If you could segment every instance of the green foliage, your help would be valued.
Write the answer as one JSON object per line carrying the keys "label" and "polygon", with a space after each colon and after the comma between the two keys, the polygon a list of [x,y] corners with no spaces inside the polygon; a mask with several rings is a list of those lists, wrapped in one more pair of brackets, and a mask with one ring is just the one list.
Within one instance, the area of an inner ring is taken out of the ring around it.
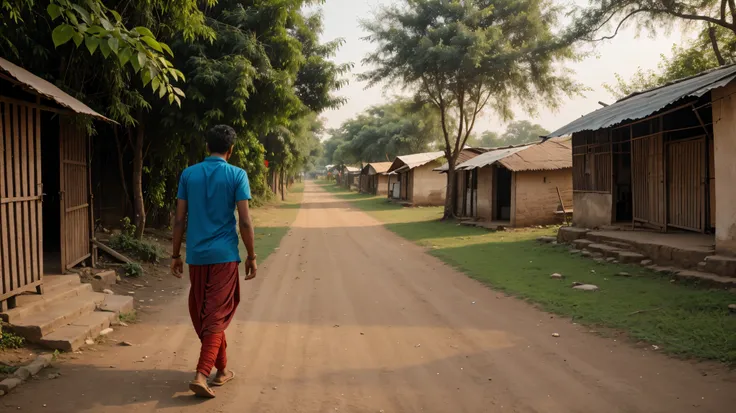
{"label": "green foliage", "polygon": [[125,276],[135,278],[139,277],[143,275],[143,269],[141,265],[137,263],[127,263],[122,266],[122,268]]}
{"label": "green foliage", "polygon": [[[118,251],[122,251],[146,262],[157,262],[165,255],[163,249],[159,246],[151,242],[136,239],[134,236],[126,233],[122,233],[114,236],[109,240],[110,247]],[[135,227],[133,227],[133,231],[135,231]]]}
{"label": "green foliage", "polygon": [[339,129],[330,131],[330,139],[324,143],[325,156],[329,156],[325,163],[344,164],[358,163],[362,161],[373,162],[392,160],[395,156],[428,151],[431,145],[442,140],[438,111],[430,104],[423,104],[407,99],[396,99],[389,103],[369,108],[363,113],[343,123]]}
{"label": "green foliage", "polygon": [[9,331],[0,328],[0,350],[15,349],[22,348],[25,343],[25,339]]}
{"label": "green foliage", "polygon": [[118,316],[119,321],[129,324],[135,323],[137,320],[137,314],[135,310],[130,310],[132,311],[120,313]]}
{"label": "green foliage", "polygon": [[[719,62],[709,37],[708,31],[704,30],[688,47],[673,45],[671,50],[672,56],[668,57],[662,54],[657,69],[646,71],[640,68],[627,80],[616,73],[616,82],[612,84],[604,84],[605,89],[618,98],[622,98],[636,92],[647,90],[680,79],[692,76],[702,72],[719,66]],[[724,29],[717,30],[720,39],[719,49],[726,63],[734,63],[736,56],[736,36]]]}
{"label": "green foliage", "polygon": [[[513,117],[512,104],[518,104],[529,113],[534,113],[539,105],[554,108],[559,106],[561,96],[580,92],[580,86],[558,64],[577,58],[567,39],[558,38],[552,30],[562,10],[543,0],[482,0],[460,1],[432,0],[404,0],[398,5],[384,7],[369,21],[363,25],[376,49],[363,60],[373,68],[360,76],[371,84],[402,85],[416,93],[421,100],[431,102],[439,111],[444,140],[444,148],[452,171],[456,159],[472,132],[477,118],[488,107],[504,121]],[[452,193],[456,181],[448,175],[448,192]],[[454,203],[448,202],[446,216],[451,216]]]}

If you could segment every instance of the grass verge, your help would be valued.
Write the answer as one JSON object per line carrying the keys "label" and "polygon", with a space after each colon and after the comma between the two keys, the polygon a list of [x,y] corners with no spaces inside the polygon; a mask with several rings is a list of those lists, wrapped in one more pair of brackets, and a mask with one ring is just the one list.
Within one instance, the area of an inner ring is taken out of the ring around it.
{"label": "grass verge", "polygon": [[[277,249],[283,237],[285,236],[296,217],[303,196],[304,188],[303,183],[295,183],[286,195],[285,201],[274,201],[268,204],[252,209],[252,218],[255,229],[255,247],[259,262],[264,262],[268,257],[272,253]],[[240,243],[241,253],[241,257],[245,257],[247,253],[242,243]]]}
{"label": "grass verge", "polygon": [[[682,357],[716,360],[736,366],[736,317],[729,315],[728,304],[736,302],[736,296],[726,291],[701,289],[679,284],[642,267],[602,263],[570,254],[566,247],[538,244],[535,239],[543,235],[553,235],[556,229],[528,229],[498,232],[460,226],[456,223],[439,221],[443,208],[406,208],[388,203],[384,198],[350,193],[333,185],[322,184],[323,188],[354,204],[383,222],[387,228],[402,237],[428,248],[429,253],[491,287],[539,305],[544,310],[573,318],[577,322],[591,326],[608,328],[624,333],[633,340],[657,345],[662,351]],[[601,289],[593,294],[571,289],[571,281],[596,284]],[[563,281],[548,278],[553,272],[565,275]],[[621,272],[628,272],[632,277],[617,276]]]}

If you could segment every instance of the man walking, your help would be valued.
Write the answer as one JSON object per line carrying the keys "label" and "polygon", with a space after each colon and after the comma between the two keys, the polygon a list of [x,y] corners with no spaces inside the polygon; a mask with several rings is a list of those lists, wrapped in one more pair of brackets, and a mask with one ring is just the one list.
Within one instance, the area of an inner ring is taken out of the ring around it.
{"label": "man walking", "polygon": [[185,169],[181,176],[177,196],[178,200],[173,235],[172,275],[182,278],[183,266],[180,251],[185,225],[187,229],[187,242],[186,261],[189,267],[191,286],[189,297],[189,310],[192,322],[201,342],[201,350],[195,377],[189,387],[197,396],[211,398],[216,396],[206,382],[214,366],[218,372],[209,385],[221,386],[233,379],[236,373],[227,369],[225,330],[234,317],[240,298],[238,265],[240,260],[238,248],[239,244],[234,211],[238,209],[240,233],[248,254],[245,263],[245,281],[255,278],[257,270],[253,227],[250,219],[248,202],[251,198],[249,183],[246,172],[239,168],[228,164],[236,139],[234,128],[219,124],[206,133],[207,150],[211,154],[202,162]]}

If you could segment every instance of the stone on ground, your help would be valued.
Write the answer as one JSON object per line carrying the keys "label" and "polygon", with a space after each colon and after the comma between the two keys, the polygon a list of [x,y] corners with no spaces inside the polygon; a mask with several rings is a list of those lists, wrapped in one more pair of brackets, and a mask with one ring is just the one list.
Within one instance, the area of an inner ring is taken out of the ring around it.
{"label": "stone on ground", "polygon": [[631,276],[630,273],[626,272],[622,272],[624,271],[618,273],[615,275],[619,276],[624,277],[629,277]]}
{"label": "stone on ground", "polygon": [[557,273],[554,273],[550,275],[550,278],[555,279],[560,279],[564,278],[561,274]]}
{"label": "stone on ground", "polygon": [[6,393],[6,394],[22,383],[22,380],[16,377],[12,377],[6,379],[1,382],[0,383],[0,391]]}
{"label": "stone on ground", "polygon": [[648,259],[647,259],[640,261],[640,265],[645,266],[649,266],[653,264],[653,261]]}
{"label": "stone on ground", "polygon": [[543,243],[550,243],[555,242],[557,241],[556,237],[546,236],[542,236],[537,238],[537,241]]}
{"label": "stone on ground", "polygon": [[582,285],[577,285],[572,288],[574,289],[584,291],[595,291],[599,290],[599,287],[595,285],[589,284],[580,284]]}
{"label": "stone on ground", "polygon": [[736,314],[736,304],[730,304],[728,307],[730,312],[733,314]]}

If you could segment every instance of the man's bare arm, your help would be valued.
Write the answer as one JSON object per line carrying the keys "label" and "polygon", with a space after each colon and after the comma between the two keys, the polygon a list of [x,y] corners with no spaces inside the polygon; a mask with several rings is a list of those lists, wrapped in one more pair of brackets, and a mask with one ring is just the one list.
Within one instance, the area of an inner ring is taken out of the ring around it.
{"label": "man's bare arm", "polygon": [[247,251],[248,257],[255,257],[254,240],[254,230],[249,212],[249,204],[247,200],[237,202],[237,207],[239,218],[239,225],[241,237]]}
{"label": "man's bare arm", "polygon": [[186,226],[186,222],[188,207],[187,201],[178,199],[173,230],[173,249],[172,253],[174,257],[180,256],[181,245],[183,240],[184,233]]}

